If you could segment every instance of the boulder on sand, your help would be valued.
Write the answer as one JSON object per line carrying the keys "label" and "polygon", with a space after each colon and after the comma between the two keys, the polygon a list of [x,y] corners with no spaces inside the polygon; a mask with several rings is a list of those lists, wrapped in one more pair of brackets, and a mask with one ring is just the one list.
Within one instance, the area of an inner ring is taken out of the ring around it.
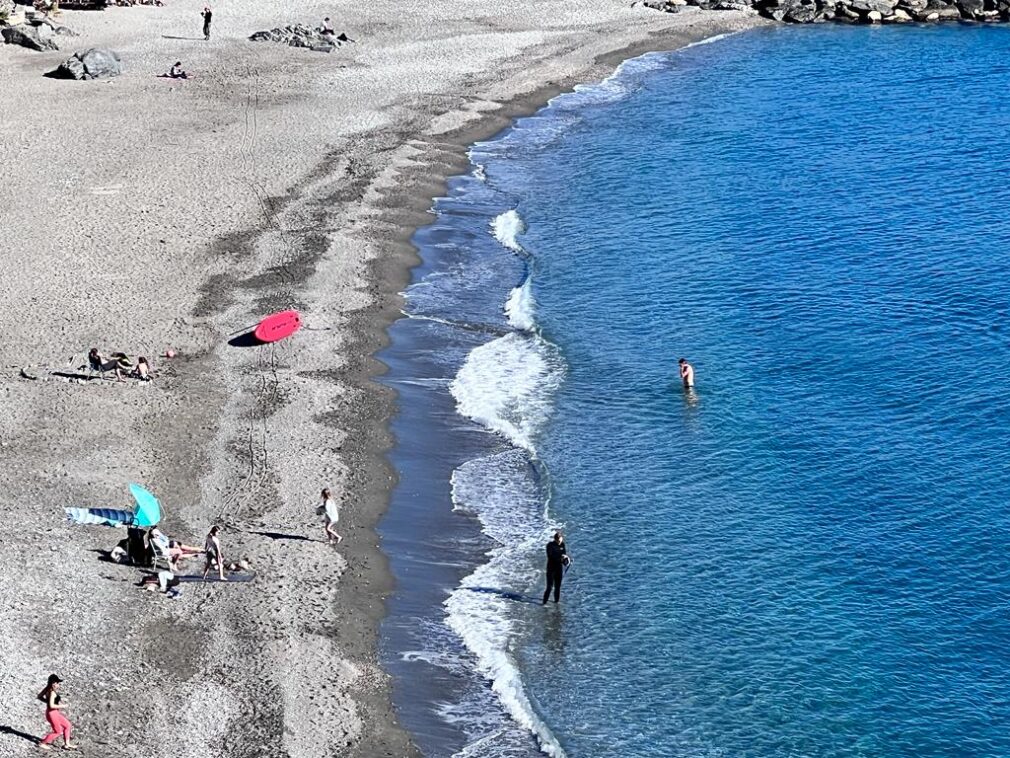
{"label": "boulder on sand", "polygon": [[80,80],[85,80],[114,77],[122,73],[122,67],[119,55],[111,50],[99,48],[93,48],[81,53],[77,53],[62,64],[53,73],[53,77]]}
{"label": "boulder on sand", "polygon": [[268,41],[286,44],[292,47],[300,47],[319,52],[331,52],[337,45],[337,38],[332,35],[324,34],[317,30],[302,24],[296,24],[264,31],[256,32],[249,37],[250,41]]}
{"label": "boulder on sand", "polygon": [[32,26],[25,24],[20,24],[15,26],[5,27],[0,31],[6,44],[20,45],[37,51],[54,50],[59,50],[54,38],[55,34],[50,26]]}
{"label": "boulder on sand", "polygon": [[40,29],[40,33],[47,34],[47,32],[41,30],[44,27],[52,31],[52,33],[58,36],[79,36],[79,34],[68,27],[55,22],[50,18],[42,17],[44,18],[36,18],[35,25]]}

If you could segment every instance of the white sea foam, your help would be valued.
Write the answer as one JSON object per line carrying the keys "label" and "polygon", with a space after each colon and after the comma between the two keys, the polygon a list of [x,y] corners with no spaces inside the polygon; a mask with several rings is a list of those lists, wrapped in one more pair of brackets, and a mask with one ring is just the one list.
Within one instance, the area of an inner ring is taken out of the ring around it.
{"label": "white sea foam", "polygon": [[[459,413],[503,436],[517,447],[495,455],[466,462],[452,474],[453,507],[476,515],[484,533],[498,545],[488,553],[488,561],[474,570],[446,600],[447,624],[476,658],[478,671],[490,681],[493,692],[515,724],[535,735],[544,754],[564,757],[564,751],[529,699],[517,664],[510,651],[515,637],[515,603],[530,600],[516,595],[511,588],[528,586],[532,580],[529,554],[547,538],[546,498],[539,486],[534,462],[536,438],[549,416],[554,395],[564,375],[564,365],[556,347],[535,332],[535,303],[532,293],[530,277],[511,291],[505,309],[510,325],[516,330],[471,350],[450,386]],[[457,758],[493,753],[496,757],[514,754],[507,746],[524,738],[510,727],[502,729],[488,728],[477,733]],[[498,242],[516,254],[527,255],[518,240],[526,226],[514,208],[495,217],[490,228]]]}
{"label": "white sea foam", "polygon": [[714,35],[689,44],[679,50],[684,50],[717,42],[741,32],[737,31],[728,32]]}
{"label": "white sea foam", "polygon": [[[510,325],[518,330],[473,349],[449,387],[460,413],[508,439],[519,448],[467,462],[452,474],[453,508],[476,515],[485,534],[497,545],[488,553],[487,562],[476,568],[446,600],[447,624],[476,658],[479,671],[491,681],[493,691],[514,722],[535,735],[544,754],[564,757],[564,749],[534,708],[511,650],[518,634],[516,604],[532,600],[514,594],[510,588],[527,587],[536,582],[537,569],[529,556],[541,549],[553,527],[548,520],[545,494],[536,482],[533,462],[537,435],[549,416],[554,395],[565,370],[557,348],[536,333],[535,305],[529,278],[510,292],[505,310]],[[503,136],[471,146],[469,154],[476,178],[485,182],[487,161],[507,158],[512,150],[539,150],[570,131],[585,106],[619,101],[637,90],[648,72],[670,66],[669,54],[652,54],[624,62],[610,77],[597,84],[578,87],[551,100],[542,112],[521,120]],[[510,754],[506,744],[512,729],[498,727],[493,719],[476,717],[462,704],[460,714],[447,705],[444,717],[468,723],[471,741],[455,758]],[[529,255],[518,240],[527,228],[514,208],[495,217],[490,228],[499,244],[519,255]],[[710,44],[729,35],[718,35],[693,44]]]}
{"label": "white sea foam", "polygon": [[[546,537],[547,530],[542,495],[537,483],[534,465],[526,453],[513,449],[492,456],[468,461],[452,474],[452,496],[454,508],[476,514],[485,533],[498,544],[488,555],[488,561],[466,577],[445,603],[448,615],[447,623],[476,657],[478,670],[491,681],[492,689],[512,719],[537,737],[542,751],[547,755],[559,757],[565,755],[561,745],[534,708],[527,693],[517,664],[510,651],[515,634],[514,603],[531,600],[514,594],[508,588],[529,585],[534,571],[527,557]],[[459,755],[477,755],[472,748]],[[474,745],[487,744],[483,739]]]}
{"label": "white sea foam", "polygon": [[524,248],[518,243],[517,237],[525,232],[525,223],[516,210],[512,209],[501,214],[494,219],[491,225],[494,236],[503,246],[519,254],[525,254]]}
{"label": "white sea foam", "polygon": [[535,327],[535,312],[536,302],[531,289],[532,279],[528,277],[522,285],[513,289],[505,306],[505,312],[508,318],[510,325],[517,329],[531,332]]}
{"label": "white sea foam", "polygon": [[563,364],[556,347],[535,334],[512,332],[472,350],[448,388],[456,401],[459,413],[480,423],[492,431],[501,434],[517,446],[533,452],[535,437],[549,416],[552,397],[563,377]]}

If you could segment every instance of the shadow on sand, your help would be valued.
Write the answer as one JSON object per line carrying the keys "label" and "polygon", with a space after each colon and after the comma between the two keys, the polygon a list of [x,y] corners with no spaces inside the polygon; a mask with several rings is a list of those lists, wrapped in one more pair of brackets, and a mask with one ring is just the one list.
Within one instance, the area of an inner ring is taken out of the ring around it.
{"label": "shadow on sand", "polygon": [[242,348],[247,347],[253,347],[262,345],[266,343],[256,338],[254,331],[247,331],[229,340],[228,344],[233,347],[238,347]]}
{"label": "shadow on sand", "polygon": [[100,374],[91,374],[81,371],[71,371],[55,370],[50,372],[51,375],[55,377],[69,379],[90,381],[96,379],[101,380],[105,378]]}
{"label": "shadow on sand", "polygon": [[535,604],[537,605],[541,604],[541,599],[519,593],[490,587],[468,587],[467,589],[473,592],[488,594],[492,594],[511,601]]}
{"label": "shadow on sand", "polygon": [[15,736],[33,743],[33,744],[37,744],[41,741],[39,737],[23,732],[7,725],[0,725],[0,734],[5,734]]}
{"label": "shadow on sand", "polygon": [[316,541],[306,536],[300,535],[296,535],[267,531],[251,531],[250,533],[266,537],[275,540],[308,541]]}

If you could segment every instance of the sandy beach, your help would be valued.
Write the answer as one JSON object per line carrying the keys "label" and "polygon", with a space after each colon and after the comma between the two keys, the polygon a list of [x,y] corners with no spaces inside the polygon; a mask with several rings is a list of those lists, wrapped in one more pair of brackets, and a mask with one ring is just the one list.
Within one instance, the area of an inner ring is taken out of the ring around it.
{"label": "sandy beach", "polygon": [[[391,581],[373,529],[385,506],[394,475],[383,460],[394,397],[369,381],[382,367],[370,356],[381,346],[415,255],[408,242],[449,175],[463,168],[465,147],[578,83],[600,79],[627,57],[765,23],[744,11],[659,13],[618,0],[579,4],[542,0],[394,3],[227,0],[215,4],[212,39],[204,42],[196,0],[169,0],[166,6],[64,12],[61,20],[81,36],[61,38],[58,53],[0,46],[3,275],[0,279],[0,358],[4,414],[0,415],[0,540],[7,563],[0,621],[0,756],[32,755],[46,726],[36,694],[51,671],[59,673],[81,748],[90,756],[398,756],[414,754],[408,735],[397,727],[385,676],[376,663],[376,630]],[[161,497],[168,534],[200,546],[211,523],[221,524],[226,559],[248,558],[258,576],[248,584],[187,584],[177,600],[136,588],[140,571],[99,560],[123,534],[104,527],[67,527],[63,507],[129,507],[128,482],[140,482]],[[77,367],[92,346],[151,358],[155,382],[63,381],[50,372]],[[247,40],[252,32],[296,22],[316,24],[325,16],[356,41],[327,54]],[[116,79],[76,83],[43,77],[71,54],[94,46],[119,51],[126,71]],[[269,313],[290,306],[303,312],[305,329],[273,347],[233,348],[227,341]],[[325,484],[343,501],[340,547],[326,545],[315,505]],[[185,82],[159,78],[178,59],[194,77]]]}

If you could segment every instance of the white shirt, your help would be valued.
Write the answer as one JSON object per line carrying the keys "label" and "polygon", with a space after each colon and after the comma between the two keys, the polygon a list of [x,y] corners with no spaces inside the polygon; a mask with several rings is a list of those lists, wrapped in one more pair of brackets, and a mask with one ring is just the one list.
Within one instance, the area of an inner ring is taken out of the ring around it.
{"label": "white shirt", "polygon": [[335,523],[339,520],[339,506],[336,500],[331,497],[324,500],[323,502],[325,515],[326,515],[330,522]]}

